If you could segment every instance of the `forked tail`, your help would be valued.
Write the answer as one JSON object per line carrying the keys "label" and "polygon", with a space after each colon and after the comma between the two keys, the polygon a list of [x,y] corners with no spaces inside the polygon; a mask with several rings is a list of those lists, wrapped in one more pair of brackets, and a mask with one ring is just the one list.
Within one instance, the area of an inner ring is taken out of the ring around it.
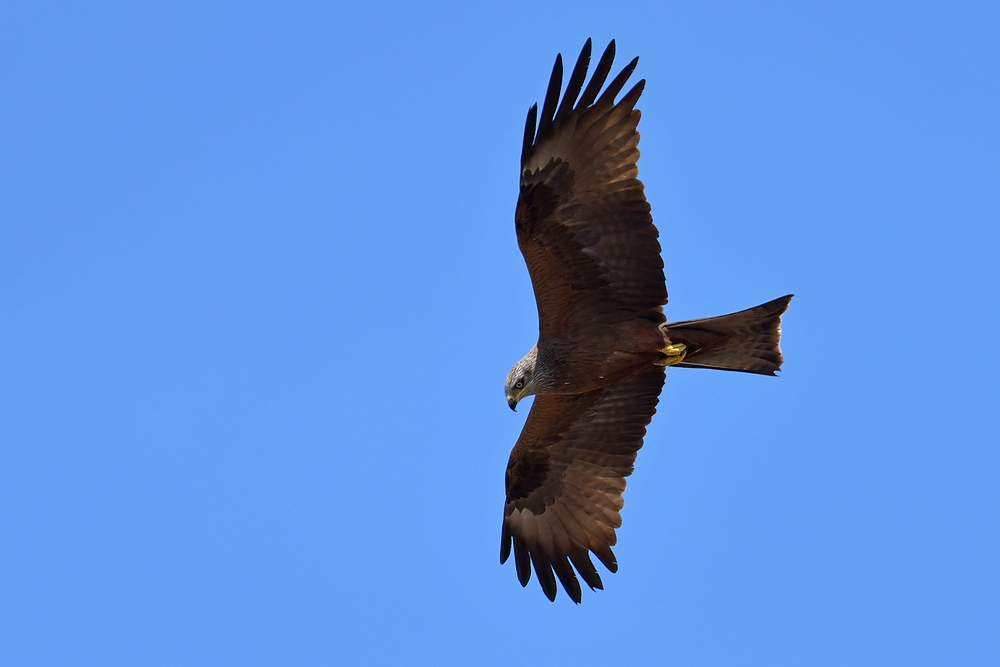
{"label": "forked tail", "polygon": [[788,307],[793,295],[787,295],[758,306],[731,314],[716,317],[663,324],[661,328],[672,344],[683,343],[686,347],[686,357],[676,366],[694,368],[705,368],[771,375],[776,375],[783,361],[780,345],[780,327],[781,317]]}

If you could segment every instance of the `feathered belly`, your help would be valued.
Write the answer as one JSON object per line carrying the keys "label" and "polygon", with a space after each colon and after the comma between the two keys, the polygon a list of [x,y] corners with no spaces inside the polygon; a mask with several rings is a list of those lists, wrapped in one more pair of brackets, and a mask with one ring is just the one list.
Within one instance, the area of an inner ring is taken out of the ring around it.
{"label": "feathered belly", "polygon": [[639,319],[588,329],[585,335],[572,342],[539,341],[539,359],[548,378],[543,393],[576,394],[587,392],[617,382],[623,378],[648,369],[662,356],[659,350],[664,346],[664,336],[655,323]]}

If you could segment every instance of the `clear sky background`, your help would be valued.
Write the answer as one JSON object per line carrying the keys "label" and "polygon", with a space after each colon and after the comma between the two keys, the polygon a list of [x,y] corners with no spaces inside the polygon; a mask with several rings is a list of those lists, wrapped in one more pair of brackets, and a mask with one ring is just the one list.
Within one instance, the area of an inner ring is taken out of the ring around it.
{"label": "clear sky background", "polygon": [[[1000,451],[997,341],[1000,231],[1000,6],[996,3],[884,3],[615,3],[209,4],[5,2],[0,13],[0,658],[3,665],[996,665],[1000,660]],[[784,325],[785,370],[779,379],[672,368],[627,493],[617,553],[621,569],[576,607],[564,593],[549,604],[534,579],[525,591],[498,561],[504,467],[528,410],[509,411],[502,390],[507,371],[535,341],[537,322],[529,279],[515,243],[513,219],[524,114],[542,96],[557,51],[573,61],[589,35],[598,52],[615,37],[621,65],[637,54],[644,93],[640,168],[663,244],[672,320],[716,315],[796,292]]]}

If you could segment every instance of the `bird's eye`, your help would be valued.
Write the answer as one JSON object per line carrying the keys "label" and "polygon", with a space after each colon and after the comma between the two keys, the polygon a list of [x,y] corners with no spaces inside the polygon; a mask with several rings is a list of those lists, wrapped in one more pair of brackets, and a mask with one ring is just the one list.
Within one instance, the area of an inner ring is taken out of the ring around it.
{"label": "bird's eye", "polygon": [[515,388],[519,389],[523,388],[524,384],[523,380],[518,380],[515,384]]}

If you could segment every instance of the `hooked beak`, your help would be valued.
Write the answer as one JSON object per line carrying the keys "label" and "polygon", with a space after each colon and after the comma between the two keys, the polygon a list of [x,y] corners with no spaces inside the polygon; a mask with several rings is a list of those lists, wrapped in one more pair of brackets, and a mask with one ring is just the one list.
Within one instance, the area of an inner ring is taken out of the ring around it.
{"label": "hooked beak", "polygon": [[508,395],[508,404],[511,409],[511,410],[516,411],[517,402],[519,402],[514,398]]}

